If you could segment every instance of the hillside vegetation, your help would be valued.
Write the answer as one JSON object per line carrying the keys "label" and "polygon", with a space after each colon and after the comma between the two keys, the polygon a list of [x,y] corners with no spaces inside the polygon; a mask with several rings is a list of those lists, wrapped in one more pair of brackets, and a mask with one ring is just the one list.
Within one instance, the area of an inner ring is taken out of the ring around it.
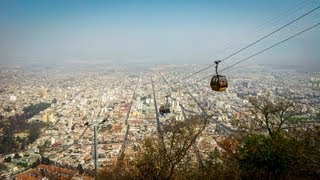
{"label": "hillside vegetation", "polygon": [[250,99],[250,107],[252,117],[247,119],[234,121],[234,125],[237,129],[238,133],[236,133],[217,141],[218,146],[212,151],[202,155],[202,161],[196,161],[192,160],[194,155],[190,153],[193,145],[202,133],[209,118],[197,116],[193,117],[189,120],[181,122],[171,120],[169,125],[162,128],[164,132],[159,136],[153,136],[145,138],[137,152],[133,157],[127,157],[121,165],[117,164],[100,173],[99,179],[252,179],[320,179],[320,129],[317,123],[305,125],[294,121],[294,117],[301,114],[298,107],[290,100],[283,98],[272,99],[268,97],[255,97]]}

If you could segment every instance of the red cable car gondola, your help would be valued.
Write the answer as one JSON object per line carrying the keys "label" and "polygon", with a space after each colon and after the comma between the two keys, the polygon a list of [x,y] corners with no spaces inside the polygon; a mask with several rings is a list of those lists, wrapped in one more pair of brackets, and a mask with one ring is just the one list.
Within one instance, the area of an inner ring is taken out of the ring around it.
{"label": "red cable car gondola", "polygon": [[165,105],[161,105],[159,109],[159,113],[162,115],[172,112],[170,110],[170,104],[168,102],[168,96],[165,96],[166,100],[166,104]]}
{"label": "red cable car gondola", "polygon": [[219,75],[218,72],[218,64],[222,61],[215,61],[216,66],[215,64],[216,75],[213,76],[210,83],[211,89],[214,91],[224,91],[226,90],[228,86],[228,82],[226,77],[222,75]]}

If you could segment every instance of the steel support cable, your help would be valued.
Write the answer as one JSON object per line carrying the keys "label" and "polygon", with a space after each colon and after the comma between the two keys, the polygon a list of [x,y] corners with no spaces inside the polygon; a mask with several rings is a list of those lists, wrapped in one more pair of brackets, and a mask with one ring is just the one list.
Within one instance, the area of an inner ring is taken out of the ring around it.
{"label": "steel support cable", "polygon": [[[297,14],[295,13],[303,9],[307,4],[312,2],[309,0],[305,0],[303,1],[302,1],[298,4],[292,8],[289,9],[285,11],[278,14],[278,16],[274,17],[269,19],[265,22],[258,26],[256,30],[249,33],[246,33],[246,35],[249,35],[256,34],[266,28],[267,25],[272,26],[276,25],[277,22],[279,22],[285,18],[289,17],[290,15]],[[232,44],[231,42],[228,42],[227,47],[230,47],[224,49],[230,49]]]}
{"label": "steel support cable", "polygon": [[267,48],[264,49],[252,55],[237,62],[229,66],[228,66],[220,71],[219,72],[225,71],[226,70],[242,62],[252,58],[258,55],[263,53],[264,52],[269,50],[287,41],[304,33],[320,25],[320,22],[316,24],[297,33],[279,42],[272,45]]}
{"label": "steel support cable", "polygon": [[[201,111],[202,116],[207,117],[209,117],[206,112],[206,111],[202,106],[196,99],[189,90],[190,89],[186,88],[187,92],[196,104]],[[216,120],[212,120],[217,124],[226,132],[230,134],[234,133],[235,131],[229,127],[220,122]],[[187,87],[190,87],[189,83],[188,85],[187,83]],[[211,118],[214,115],[210,115]]]}
{"label": "steel support cable", "polygon": [[265,23],[261,24],[254,33],[258,32],[262,30],[263,30],[266,25],[275,25],[276,22],[279,22],[285,18],[289,17],[289,15],[295,14],[297,12],[301,10],[307,6],[309,4],[316,5],[309,0],[303,0],[305,1],[301,1],[292,8],[285,10],[287,11],[281,12],[278,15],[278,16],[268,19]]}
{"label": "steel support cable", "polygon": [[[234,66],[252,58],[265,52],[285,42],[306,32],[320,25],[320,22],[315,24],[314,25],[307,28],[287,38],[264,49],[258,52],[243,59],[235,63],[228,66],[220,71],[219,72],[225,71],[226,70]],[[210,77],[212,77],[212,75],[205,77],[200,79],[194,83],[197,83],[206,79]],[[181,90],[189,86],[184,86],[186,87],[176,88]]]}
{"label": "steel support cable", "polygon": [[[230,58],[248,48],[254,45],[279,31],[284,28],[290,25],[306,16],[319,9],[320,7],[319,5],[311,10],[295,19],[288,23],[284,25],[272,32],[266,35],[252,43],[226,57],[219,61],[221,61],[221,62],[226,60]],[[194,73],[183,78],[179,81],[174,82],[171,84],[175,85],[181,82],[182,81],[187,79],[197,74],[214,66],[216,64],[212,64],[212,65],[206,67]],[[288,40],[309,30],[315,27],[311,27],[307,29],[296,34],[291,37],[290,37],[283,41],[283,42]],[[272,47],[266,48],[268,49],[263,50],[263,52],[272,48],[282,43],[282,42],[280,43],[278,43]],[[257,55],[263,53],[261,52],[254,55],[252,55],[252,57],[245,58],[246,60],[249,59]],[[201,81],[206,78],[211,77],[211,75],[209,76],[204,78],[196,82],[196,83]],[[228,67],[224,69],[220,71],[218,72],[220,72],[229,68],[231,67]],[[241,62],[245,61],[245,60],[241,60]],[[241,63],[239,62],[234,65]],[[155,92],[158,92],[162,89],[159,90]],[[179,89],[179,87],[175,89]],[[317,25],[314,26],[318,26],[318,23]],[[185,88],[184,86],[183,90]],[[150,96],[152,94],[151,92]],[[233,64],[232,66],[234,66]]]}
{"label": "steel support cable", "polygon": [[[277,29],[266,35],[253,42],[246,46],[233,53],[226,57],[220,60],[222,62],[228,59],[245,50],[261,41],[276,33],[281,30],[292,24],[306,16],[319,9],[320,7],[320,6],[318,6],[316,7],[304,14],[293,20]],[[197,74],[214,66],[216,64],[211,64],[213,65],[210,65],[187,76],[181,79],[181,81],[189,78]]]}

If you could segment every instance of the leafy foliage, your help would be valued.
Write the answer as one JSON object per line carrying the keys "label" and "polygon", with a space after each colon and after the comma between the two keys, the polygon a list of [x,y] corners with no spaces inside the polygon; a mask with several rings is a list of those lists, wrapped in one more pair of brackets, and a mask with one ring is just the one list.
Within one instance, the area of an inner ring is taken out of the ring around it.
{"label": "leafy foliage", "polygon": [[125,168],[120,171],[116,168],[108,170],[108,179],[320,179],[320,127],[315,126],[305,126],[302,124],[295,124],[294,118],[301,113],[295,104],[290,100],[283,98],[274,98],[268,97],[254,97],[250,99],[250,111],[252,116],[233,123],[238,127],[239,133],[216,141],[218,145],[213,151],[207,153],[203,161],[203,165],[199,166],[192,158],[193,154],[190,152],[190,148],[196,141],[206,124],[201,117],[194,117],[183,122],[171,120],[169,124],[162,126],[162,131],[161,136],[155,137],[149,137],[144,140],[140,147],[136,147],[137,153],[133,159],[127,158]]}
{"label": "leafy foliage", "polygon": [[294,170],[294,165],[298,162],[298,157],[297,148],[301,147],[301,143],[293,139],[287,138],[280,134],[276,135],[273,135],[273,138],[263,135],[252,135],[245,138],[243,147],[240,148],[239,159],[240,166],[243,171],[246,175],[255,176],[265,175],[267,176],[272,175],[277,177],[283,174],[287,174],[289,171]]}
{"label": "leafy foliage", "polygon": [[[42,123],[29,123],[28,124],[27,119],[33,117],[34,115],[47,108],[50,107],[50,103],[40,103],[38,104],[29,106],[24,108],[24,113],[22,114],[16,114],[12,116],[11,116],[7,119],[8,123],[3,123],[3,121],[0,122],[0,127],[4,128],[3,129],[3,133],[1,137],[0,135],[0,154],[4,153],[5,154],[13,152],[17,150],[22,149],[28,144],[33,142],[39,137],[40,133],[40,129],[46,126]],[[14,138],[14,134],[19,132],[30,132],[30,133],[29,137],[24,139],[18,138]]]}
{"label": "leafy foliage", "polygon": [[79,172],[79,174],[83,174],[84,173],[84,169],[81,164],[78,164],[77,169]]}
{"label": "leafy foliage", "polygon": [[[169,179],[177,175],[175,172],[176,169],[183,169],[183,164],[189,161],[185,158],[190,148],[195,142],[197,138],[201,133],[205,127],[206,120],[199,116],[195,116],[186,121],[182,122],[182,121],[171,120],[168,125],[163,126],[163,134],[158,138],[147,138],[142,145],[141,153],[137,159],[139,159],[136,164],[139,173],[143,178],[148,179],[152,178],[161,179]],[[144,172],[148,172],[147,174]]]}
{"label": "leafy foliage", "polygon": [[28,118],[29,118],[37,114],[46,109],[50,107],[51,105],[50,103],[42,102],[41,103],[35,104],[36,105],[32,104],[30,106],[23,108],[23,111],[27,114]]}

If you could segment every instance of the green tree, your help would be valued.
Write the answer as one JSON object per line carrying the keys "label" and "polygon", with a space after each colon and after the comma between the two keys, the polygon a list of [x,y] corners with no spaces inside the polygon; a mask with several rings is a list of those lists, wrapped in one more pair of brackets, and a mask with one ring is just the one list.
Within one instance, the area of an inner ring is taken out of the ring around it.
{"label": "green tree", "polygon": [[311,127],[306,128],[303,124],[299,124],[294,121],[294,116],[301,114],[299,107],[292,101],[286,98],[277,97],[276,99],[269,96],[259,96],[249,98],[250,106],[250,111],[253,118],[248,117],[246,120],[238,120],[235,124],[241,132],[245,132],[239,140],[238,153],[236,156],[243,177],[248,178],[255,178],[259,179],[264,178],[280,178],[299,177],[308,178],[309,175],[318,176],[319,163],[320,143],[320,134],[315,128]]}
{"label": "green tree", "polygon": [[41,162],[39,158],[34,162],[32,163],[31,167],[34,168],[35,168],[39,165],[40,165]]}
{"label": "green tree", "polygon": [[55,97],[52,101],[53,104],[57,103],[57,99]]}
{"label": "green tree", "polygon": [[240,148],[239,155],[239,164],[244,173],[244,175],[252,177],[273,177],[277,179],[283,177],[293,171],[295,166],[299,159],[298,151],[302,148],[301,142],[287,137],[282,134],[278,134],[271,137],[263,135],[250,135],[245,138],[243,147]]}
{"label": "green tree", "polygon": [[16,159],[18,159],[22,157],[17,153],[16,152],[13,158]]}
{"label": "green tree", "polygon": [[29,140],[29,142],[34,142],[37,138],[38,140],[38,138],[40,134],[40,130],[38,129],[34,129],[36,130],[31,130],[28,138]]}
{"label": "green tree", "polygon": [[41,164],[51,165],[52,163],[52,161],[48,158],[50,157],[47,157],[41,156],[41,161],[40,159]]}
{"label": "green tree", "polygon": [[107,126],[106,126],[108,131],[110,131],[112,128],[112,124],[107,124]]}
{"label": "green tree", "polygon": [[9,156],[5,158],[4,161],[5,162],[10,163],[11,161],[11,157]]}
{"label": "green tree", "polygon": [[299,177],[299,176],[304,175],[308,178],[320,177],[320,126],[313,127],[309,127],[306,129],[304,124],[302,124],[302,128],[300,127],[296,128],[290,132],[290,137],[297,140],[301,142],[302,147],[298,148],[295,149],[298,155],[299,160],[295,165],[295,171],[292,173],[294,174]]}
{"label": "green tree", "polygon": [[81,164],[78,164],[77,169],[79,172],[79,174],[83,174],[84,172],[84,170]]}

